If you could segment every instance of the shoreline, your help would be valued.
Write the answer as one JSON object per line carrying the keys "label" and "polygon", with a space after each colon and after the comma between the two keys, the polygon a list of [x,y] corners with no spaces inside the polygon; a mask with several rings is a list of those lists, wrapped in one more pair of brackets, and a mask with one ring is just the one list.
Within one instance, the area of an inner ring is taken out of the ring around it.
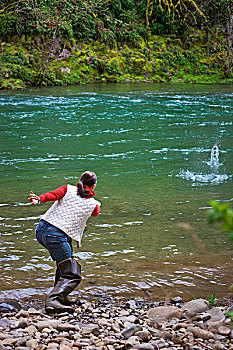
{"label": "shoreline", "polygon": [[185,76],[184,79],[171,80],[165,81],[151,80],[139,79],[135,79],[124,81],[112,81],[114,80],[106,81],[91,81],[82,83],[78,83],[59,85],[33,85],[9,87],[2,87],[0,84],[0,91],[5,91],[9,92],[14,91],[25,91],[29,89],[36,88],[48,88],[61,87],[66,88],[78,86],[105,85],[105,86],[116,85],[124,85],[147,84],[155,84],[164,85],[169,84],[175,86],[178,84],[189,85],[199,85],[203,86],[205,85],[210,86],[214,85],[227,86],[232,86],[232,79],[225,80],[221,79],[212,82],[207,80],[205,81],[186,81]]}
{"label": "shoreline", "polygon": [[65,313],[50,315],[45,314],[43,300],[32,300],[28,302],[18,303],[17,309],[4,310],[0,303],[0,350],[13,349],[24,350],[37,349],[67,350],[71,349],[102,350],[132,349],[151,350],[165,349],[176,350],[191,350],[212,349],[217,350],[226,349],[233,350],[233,329],[232,314],[227,314],[233,311],[233,300],[210,302],[203,299],[197,299],[185,302],[180,297],[176,297],[166,301],[156,301],[139,297],[134,298],[112,297],[93,297],[92,299],[80,298],[74,305],[74,314]]}

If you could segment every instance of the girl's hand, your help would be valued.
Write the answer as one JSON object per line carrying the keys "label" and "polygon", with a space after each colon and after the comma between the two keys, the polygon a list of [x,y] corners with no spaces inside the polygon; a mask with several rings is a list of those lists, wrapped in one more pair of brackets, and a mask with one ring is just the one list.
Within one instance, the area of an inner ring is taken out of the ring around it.
{"label": "girl's hand", "polygon": [[41,201],[40,197],[35,194],[31,191],[29,195],[29,196],[28,200],[33,204],[35,205],[40,203]]}

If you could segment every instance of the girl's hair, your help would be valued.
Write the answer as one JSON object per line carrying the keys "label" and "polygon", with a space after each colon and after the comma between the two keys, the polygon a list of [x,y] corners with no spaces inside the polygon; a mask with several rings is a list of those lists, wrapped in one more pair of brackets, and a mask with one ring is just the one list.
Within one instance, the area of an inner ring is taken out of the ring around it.
{"label": "girl's hair", "polygon": [[97,181],[97,177],[95,173],[91,171],[87,171],[82,174],[78,183],[77,182],[77,187],[78,189],[77,194],[81,196],[82,197],[86,197],[90,192],[89,190],[84,187],[85,186],[89,187],[89,188],[93,186]]}

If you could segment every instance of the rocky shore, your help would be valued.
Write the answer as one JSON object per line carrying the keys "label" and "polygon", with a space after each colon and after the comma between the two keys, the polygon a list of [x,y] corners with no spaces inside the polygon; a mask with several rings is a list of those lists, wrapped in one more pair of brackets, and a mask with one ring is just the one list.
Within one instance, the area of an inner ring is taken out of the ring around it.
{"label": "rocky shore", "polygon": [[207,300],[197,299],[185,303],[178,296],[167,303],[161,302],[155,302],[138,298],[134,299],[116,298],[97,298],[93,300],[81,300],[75,305],[73,314],[64,313],[50,316],[45,314],[44,310],[37,303],[35,307],[22,305],[17,310],[6,302],[0,303],[0,350],[12,349],[23,350],[35,349],[66,350],[74,349],[99,350],[137,349],[142,350],[164,350],[168,349],[175,350],[196,350],[209,349],[218,350],[225,349],[229,350],[233,349],[233,323],[230,316],[233,309],[229,304],[220,306],[211,305]]}

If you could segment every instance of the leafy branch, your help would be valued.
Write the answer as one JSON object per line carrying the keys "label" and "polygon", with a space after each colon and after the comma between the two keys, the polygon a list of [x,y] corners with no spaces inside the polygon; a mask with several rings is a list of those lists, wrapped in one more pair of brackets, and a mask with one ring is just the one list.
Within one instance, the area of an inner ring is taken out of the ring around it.
{"label": "leafy branch", "polygon": [[208,223],[211,224],[217,222],[223,223],[222,224],[222,229],[227,232],[229,232],[229,238],[232,243],[233,243],[233,211],[231,207],[229,202],[221,204],[220,204],[216,201],[212,200],[214,201],[210,201],[210,205],[213,207],[207,211],[208,219]]}

